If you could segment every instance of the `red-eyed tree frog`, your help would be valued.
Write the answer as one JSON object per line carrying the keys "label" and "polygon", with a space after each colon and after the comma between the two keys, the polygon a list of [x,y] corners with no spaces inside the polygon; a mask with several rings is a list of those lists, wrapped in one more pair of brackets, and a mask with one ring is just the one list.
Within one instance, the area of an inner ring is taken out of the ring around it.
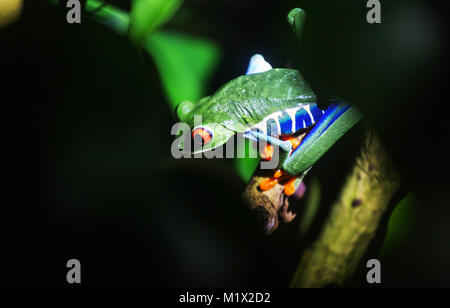
{"label": "red-eyed tree frog", "polygon": [[[318,106],[316,96],[307,82],[298,70],[273,67],[258,53],[251,58],[246,74],[232,80],[223,86],[212,95],[202,99],[196,104],[185,101],[178,106],[177,113],[180,120],[190,125],[194,142],[201,142],[201,149],[195,152],[209,151],[222,145],[236,134],[241,134],[245,138],[255,141],[265,141],[267,145],[261,154],[262,159],[271,160],[275,150],[279,150],[279,162],[274,170],[273,176],[260,184],[260,190],[267,190],[279,183],[284,183],[284,191],[287,196],[292,195],[300,184],[304,176],[318,159],[343,135],[362,118],[361,113],[354,107],[342,100],[333,100],[323,109]],[[201,126],[194,122],[194,116],[201,116],[202,120]]]}

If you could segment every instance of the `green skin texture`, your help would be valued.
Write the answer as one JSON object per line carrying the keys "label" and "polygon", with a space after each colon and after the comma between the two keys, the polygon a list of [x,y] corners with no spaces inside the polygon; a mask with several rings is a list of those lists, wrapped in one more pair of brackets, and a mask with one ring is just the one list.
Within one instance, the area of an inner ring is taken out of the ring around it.
{"label": "green skin texture", "polygon": [[[316,102],[316,97],[311,88],[299,71],[290,69],[276,68],[266,72],[249,75],[244,75],[232,80],[223,86],[212,95],[201,99],[197,104],[185,101],[181,103],[177,109],[178,117],[192,128],[199,126],[205,126],[213,132],[213,139],[200,150],[193,153],[202,152],[216,148],[223,144],[236,133],[243,133],[272,113],[296,106],[300,103],[307,104]],[[292,175],[304,175],[312,166],[340,137],[360,120],[363,116],[352,106],[332,124],[326,129],[321,129],[301,146],[302,148],[291,155],[292,148],[289,142],[285,142],[275,138],[264,139],[281,148],[279,166]],[[194,116],[201,116],[201,123],[196,123]]]}
{"label": "green skin texture", "polygon": [[214,123],[220,123],[230,130],[244,132],[239,130],[239,127],[243,128],[258,123],[266,116],[274,112],[282,110],[287,108],[294,107],[300,103],[314,103],[316,98],[309,85],[297,70],[277,68],[261,73],[241,76],[232,80],[223,86],[212,96],[202,99],[199,103],[192,106],[192,110],[186,114],[179,114],[183,120],[189,124],[193,124],[193,114],[202,115],[203,124]]}
{"label": "green skin texture", "polygon": [[[192,128],[199,126],[207,126],[213,133],[213,140],[205,145],[200,152],[213,149],[223,144],[236,133],[244,133],[251,126],[258,123],[271,113],[296,106],[300,103],[314,103],[316,98],[311,88],[299,71],[290,69],[277,68],[261,73],[240,76],[232,80],[220,88],[211,96],[203,98],[196,104],[185,101],[181,103],[177,109],[178,116],[181,121],[185,122]],[[195,123],[195,116],[201,116],[201,123]]]}
{"label": "green skin texture", "polygon": [[351,128],[364,116],[353,106],[349,109],[329,126],[326,130],[318,130],[315,134],[310,136],[310,139],[305,142],[300,150],[295,152],[283,162],[282,167],[287,171],[292,174],[306,173],[313,165],[318,160]]}

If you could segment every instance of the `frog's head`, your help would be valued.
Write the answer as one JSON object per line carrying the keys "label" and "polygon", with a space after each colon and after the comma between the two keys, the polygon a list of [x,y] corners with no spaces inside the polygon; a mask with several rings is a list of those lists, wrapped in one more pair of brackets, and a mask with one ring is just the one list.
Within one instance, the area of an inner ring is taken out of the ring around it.
{"label": "frog's head", "polygon": [[[188,101],[184,101],[178,105],[176,110],[179,120],[188,124],[191,129],[191,135],[193,146],[192,154],[195,154],[215,149],[226,143],[228,140],[236,134],[235,130],[230,128],[230,123],[232,120],[225,114],[216,113],[211,116],[211,110],[204,103],[208,101],[209,97],[205,97],[195,104]],[[179,148],[183,149],[183,144],[181,144]]]}
{"label": "frog's head", "polygon": [[[203,152],[214,149],[224,144],[233,136],[237,133],[242,133],[246,131],[246,127],[234,119],[226,112],[217,108],[218,104],[213,103],[210,95],[201,99],[195,104],[188,101],[184,101],[177,106],[176,113],[181,122],[187,123],[192,128],[191,135],[193,140],[194,148],[193,154]],[[272,66],[266,61],[263,56],[259,54],[255,54],[250,60],[246,75],[250,75],[265,72],[271,70]],[[179,147],[183,149],[183,143]]]}

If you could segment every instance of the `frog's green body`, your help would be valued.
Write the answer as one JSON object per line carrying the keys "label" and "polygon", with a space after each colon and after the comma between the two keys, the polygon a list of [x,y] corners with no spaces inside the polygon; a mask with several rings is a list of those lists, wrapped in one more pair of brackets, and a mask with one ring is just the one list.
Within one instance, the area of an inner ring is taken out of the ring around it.
{"label": "frog's green body", "polygon": [[[272,168],[277,169],[272,178],[267,179],[260,183],[260,189],[265,190],[269,189],[281,181],[288,179],[283,189],[286,195],[292,195],[300,184],[304,176],[318,159],[327,151],[352,127],[363,117],[358,110],[344,101],[333,100],[326,109],[320,109],[316,102],[316,96],[299,71],[291,69],[274,68],[260,55],[254,55],[251,59],[246,75],[235,78],[216,91],[213,95],[203,98],[196,104],[184,101],[177,108],[178,117],[192,128],[192,137],[198,144],[202,144],[201,149],[194,149],[194,153],[215,149],[223,144],[234,135],[238,133],[251,140],[268,142],[270,145],[264,149],[263,153],[269,152],[268,158],[271,159],[275,149],[281,149],[278,164]],[[294,9],[288,14],[288,19],[298,36],[301,37],[305,14],[301,9]]]}
{"label": "frog's green body", "polygon": [[[200,127],[211,133],[211,140],[195,153],[211,150],[223,144],[236,133],[242,133],[246,138],[256,141],[264,140],[282,149],[279,162],[277,166],[294,175],[303,174],[349,129],[361,118],[361,114],[352,106],[344,102],[332,102],[326,110],[320,110],[316,103],[316,97],[311,88],[299,71],[291,69],[274,68],[266,71],[238,77],[224,85],[212,95],[202,99],[196,104],[189,102],[182,102],[178,109],[178,117],[195,129]],[[283,141],[277,138],[284,135],[292,135],[307,129],[308,133],[298,148],[294,149],[288,141]],[[201,123],[196,123],[196,116],[201,116]]]}
{"label": "frog's green body", "polygon": [[[319,109],[314,92],[298,70],[279,68],[272,69],[271,65],[265,61],[261,55],[256,55],[251,58],[246,75],[235,78],[216,91],[213,95],[203,98],[196,104],[185,101],[178,106],[177,113],[180,120],[187,123],[193,130],[193,137],[202,137],[196,141],[201,141],[202,147],[193,152],[196,153],[211,150],[220,146],[237,133],[243,134],[244,137],[254,141],[265,141],[281,150],[279,163],[275,167],[299,178],[295,182],[295,188],[299,185],[303,177],[317,160],[344,134],[363,117],[352,105],[342,101],[334,101],[325,109]],[[268,189],[279,180],[275,179],[264,186]],[[285,193],[289,195],[293,193],[292,187],[285,188]],[[294,10],[294,15],[303,20],[304,16]],[[300,28],[301,23],[297,23]]]}
{"label": "frog's green body", "polygon": [[240,76],[223,86],[212,95],[203,99],[197,104],[193,105],[187,113],[179,113],[180,119],[186,122],[193,127],[194,123],[194,115],[202,115],[202,120],[204,124],[213,123],[218,123],[230,130],[242,133],[252,126],[260,122],[269,115],[276,112],[295,107],[302,103],[315,103],[316,98],[312,90],[299,71],[290,69],[276,68],[265,72],[249,75]]}

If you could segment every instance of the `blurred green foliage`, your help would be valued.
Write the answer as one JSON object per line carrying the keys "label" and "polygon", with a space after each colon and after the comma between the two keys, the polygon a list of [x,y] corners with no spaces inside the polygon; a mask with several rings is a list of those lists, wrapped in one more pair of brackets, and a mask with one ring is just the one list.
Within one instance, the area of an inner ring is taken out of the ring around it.
{"label": "blurred green foliage", "polygon": [[[234,158],[234,168],[237,174],[242,178],[244,182],[248,182],[251,178],[260,161],[257,151],[248,140],[245,140],[246,144],[245,145],[246,152],[244,158]],[[251,158],[256,157],[258,158]]]}
{"label": "blurred green foliage", "polygon": [[299,229],[299,233],[302,238],[305,238],[315,218],[320,206],[322,190],[321,189],[320,182],[317,176],[311,178],[308,185],[308,193],[305,200],[303,213],[300,219]]}
{"label": "blurred green foliage", "polygon": [[384,256],[388,254],[397,246],[406,239],[408,239],[411,234],[414,227],[415,219],[417,216],[418,201],[414,193],[409,193],[396,205],[389,219],[388,226],[388,232],[384,241],[381,253]]}
{"label": "blurred green foliage", "polygon": [[129,37],[133,42],[139,46],[143,44],[150,33],[168,21],[175,13],[182,4],[182,0],[133,0],[131,8],[130,17]]}
{"label": "blurred green foliage", "polygon": [[95,12],[95,14],[92,14],[92,18],[98,22],[106,26],[121,35],[126,35],[129,25],[129,15],[125,12],[112,6],[107,5],[103,6],[104,2],[100,0],[88,0],[86,4],[86,10],[90,12]]}
{"label": "blurred green foliage", "polygon": [[299,8],[295,8],[288,13],[287,19],[297,36],[298,39],[300,40],[302,36],[306,15],[305,11]]}
{"label": "blurred green foliage", "polygon": [[220,56],[220,49],[211,41],[172,31],[154,30],[161,26],[171,18],[182,3],[180,0],[159,0],[155,1],[143,0],[134,0],[130,14],[108,4],[103,6],[104,2],[99,0],[87,0],[86,10],[93,12],[93,18],[97,21],[122,35],[128,34],[131,41],[145,49],[153,57],[161,78],[163,88],[172,110],[183,100],[198,101],[205,93],[207,82],[218,63]]}
{"label": "blurred green foliage", "polygon": [[0,0],[0,29],[7,25],[12,23],[17,20],[21,13],[23,4],[21,0],[11,0],[3,1],[5,0]]}
{"label": "blurred green foliage", "polygon": [[195,102],[205,95],[206,86],[211,75],[219,60],[220,50],[215,44],[209,41],[174,32],[166,31],[156,32],[149,36],[145,44],[145,48],[153,58],[160,74],[163,86],[171,107],[173,109],[184,100]]}

